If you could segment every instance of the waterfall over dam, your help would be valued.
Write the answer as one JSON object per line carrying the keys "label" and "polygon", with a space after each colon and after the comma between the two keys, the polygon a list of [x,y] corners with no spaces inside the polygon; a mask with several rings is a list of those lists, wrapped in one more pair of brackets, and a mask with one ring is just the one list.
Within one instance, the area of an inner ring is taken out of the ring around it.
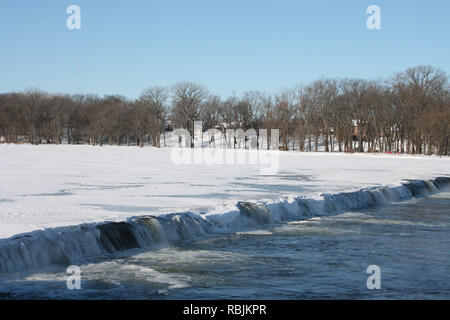
{"label": "waterfall over dam", "polygon": [[106,222],[41,230],[0,240],[0,273],[7,273],[44,268],[51,266],[66,266],[85,262],[89,259],[100,257],[107,259],[108,255],[133,249],[151,249],[170,245],[179,241],[189,241],[250,228],[255,229],[275,223],[306,219],[320,215],[328,215],[350,210],[362,209],[372,206],[408,200],[416,197],[425,196],[442,191],[450,185],[450,177],[439,177],[433,180],[407,180],[401,185],[393,187],[378,187],[363,189],[358,191],[334,194],[323,194],[321,200],[309,199],[298,197],[295,201],[265,204],[241,201],[236,204],[239,212],[234,219],[222,223],[204,216],[191,213],[182,213],[134,217],[122,222]]}

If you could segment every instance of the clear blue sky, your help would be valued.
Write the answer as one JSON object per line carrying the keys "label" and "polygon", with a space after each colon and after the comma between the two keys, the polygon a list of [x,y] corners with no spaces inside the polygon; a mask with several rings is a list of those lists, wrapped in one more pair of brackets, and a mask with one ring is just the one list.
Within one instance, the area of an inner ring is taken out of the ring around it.
{"label": "clear blue sky", "polygon": [[[303,82],[314,80],[322,76],[378,78],[421,64],[432,65],[450,72],[450,1],[446,0],[313,0],[178,0],[44,0],[34,1],[0,0],[0,92],[19,91],[33,86],[51,92],[113,94],[121,94],[135,99],[145,87],[156,85],[170,85],[183,80],[200,82],[214,92],[223,96],[258,89],[271,92]],[[366,28],[366,8],[373,4],[381,6],[382,30],[372,32]],[[81,30],[70,31],[66,27],[66,9],[71,3],[81,7]]]}

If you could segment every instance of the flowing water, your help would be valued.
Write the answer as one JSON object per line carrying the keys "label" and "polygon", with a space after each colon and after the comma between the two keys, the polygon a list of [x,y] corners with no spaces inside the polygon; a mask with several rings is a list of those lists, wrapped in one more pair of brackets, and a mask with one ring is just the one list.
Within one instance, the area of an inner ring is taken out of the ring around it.
{"label": "flowing water", "polygon": [[[137,249],[116,252],[107,259],[101,255],[81,265],[81,290],[68,290],[66,284],[67,275],[65,267],[56,266],[35,271],[9,272],[0,276],[0,298],[9,299],[228,299],[450,299],[450,193],[444,192],[432,195],[363,209],[342,211],[329,215],[318,215],[301,220],[270,223],[258,228],[249,228],[233,233],[206,235],[198,239],[173,241],[171,245],[149,250]],[[381,270],[381,290],[371,290],[367,289],[367,269],[369,265],[378,265]]]}

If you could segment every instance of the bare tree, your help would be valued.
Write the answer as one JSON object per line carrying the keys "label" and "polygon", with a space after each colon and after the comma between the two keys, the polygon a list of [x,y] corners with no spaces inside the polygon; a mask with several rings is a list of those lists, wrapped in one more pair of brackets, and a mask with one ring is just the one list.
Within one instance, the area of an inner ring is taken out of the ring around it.
{"label": "bare tree", "polygon": [[256,91],[252,91],[222,99],[218,96],[210,94],[204,86],[190,82],[179,82],[170,90],[160,87],[154,87],[144,90],[139,99],[133,102],[119,95],[101,97],[89,94],[77,95],[52,95],[37,89],[29,89],[23,92],[0,94],[0,142],[13,143],[47,143],[62,144],[67,138],[67,143],[87,143],[100,146],[107,142],[119,145],[125,140],[128,145],[134,140],[138,146],[143,147],[145,142],[151,142],[153,146],[160,147],[160,138],[167,128],[174,127],[186,128],[194,136],[194,121],[201,120],[204,124],[203,130],[209,128],[220,129],[232,146],[236,148],[237,142],[233,137],[227,137],[227,129],[241,130],[239,136],[240,142],[246,143],[248,137],[243,134],[244,130],[258,134],[258,130],[267,128],[267,142],[257,138],[259,148],[271,148],[270,129],[280,129],[281,149],[295,149],[296,143],[300,151],[327,151],[335,151],[336,143],[340,152],[404,152],[416,154],[449,155],[450,100],[448,76],[444,71],[428,66],[418,66],[399,73],[384,81],[371,81],[360,79],[346,79],[340,80],[323,78],[292,90],[288,88],[273,95]]}
{"label": "bare tree", "polygon": [[[173,124],[189,131],[192,138],[194,135],[194,122],[200,118],[201,108],[208,93],[207,89],[202,85],[190,82],[182,82],[177,84],[173,88],[173,104],[171,117]],[[193,148],[193,141],[192,146]]]}
{"label": "bare tree", "polygon": [[160,140],[161,134],[164,132],[167,113],[168,89],[161,87],[153,87],[144,90],[140,98],[140,103],[146,113],[148,129],[148,133],[151,139],[153,147],[160,147]]}

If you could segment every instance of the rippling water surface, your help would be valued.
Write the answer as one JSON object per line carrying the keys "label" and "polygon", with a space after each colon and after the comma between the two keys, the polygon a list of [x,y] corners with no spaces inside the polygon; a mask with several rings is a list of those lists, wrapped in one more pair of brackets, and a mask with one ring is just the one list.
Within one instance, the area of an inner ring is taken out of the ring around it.
{"label": "rippling water surface", "polygon": [[[81,290],[67,290],[65,270],[57,268],[32,274],[17,274],[0,277],[0,298],[7,299],[222,299],[376,299],[384,298],[415,299],[450,299],[450,193],[441,193],[432,196],[379,207],[281,224],[273,225],[262,230],[243,232],[195,241],[153,251],[130,251],[116,256],[113,260],[93,262],[81,266],[82,274]],[[368,290],[366,284],[367,276],[366,270],[369,265],[378,265],[381,269],[381,290]]]}

